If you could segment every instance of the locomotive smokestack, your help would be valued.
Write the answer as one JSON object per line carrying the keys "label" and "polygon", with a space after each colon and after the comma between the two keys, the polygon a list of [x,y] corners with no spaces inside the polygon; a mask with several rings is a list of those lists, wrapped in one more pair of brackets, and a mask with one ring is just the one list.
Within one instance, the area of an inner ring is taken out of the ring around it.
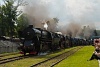
{"label": "locomotive smokestack", "polygon": [[29,28],[33,28],[33,25],[29,25]]}

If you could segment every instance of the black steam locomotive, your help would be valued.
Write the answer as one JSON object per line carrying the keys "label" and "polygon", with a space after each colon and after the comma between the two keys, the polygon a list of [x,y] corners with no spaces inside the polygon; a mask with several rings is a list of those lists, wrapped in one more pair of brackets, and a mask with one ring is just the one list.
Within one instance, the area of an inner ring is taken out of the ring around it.
{"label": "black steam locomotive", "polygon": [[23,52],[20,53],[24,53],[22,54],[26,55],[26,53],[33,54],[38,54],[40,52],[50,51],[54,51],[62,47],[62,45],[64,45],[63,48],[65,46],[64,42],[65,41],[61,39],[64,39],[64,36],[53,32],[49,32],[49,31],[38,28],[33,28],[33,27],[31,24],[30,26],[26,28],[22,31],[19,32],[19,35],[21,42],[19,49]]}
{"label": "black steam locomotive", "polygon": [[51,51],[56,51],[54,50],[70,47],[77,46],[90,44],[90,41],[82,39],[69,37],[67,36],[65,36],[61,34],[56,33],[41,29],[42,28],[33,28],[33,27],[31,24],[30,26],[26,28],[22,31],[19,31],[19,35],[21,43],[19,47],[19,49],[21,52],[22,53],[25,55],[27,54],[25,53],[34,54],[38,54],[42,52]]}

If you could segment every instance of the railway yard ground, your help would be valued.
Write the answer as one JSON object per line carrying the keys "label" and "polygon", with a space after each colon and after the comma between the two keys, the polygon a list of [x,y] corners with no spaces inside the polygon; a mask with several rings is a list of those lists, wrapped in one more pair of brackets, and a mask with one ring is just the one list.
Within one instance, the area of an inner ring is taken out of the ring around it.
{"label": "railway yard ground", "polygon": [[[9,62],[2,64],[0,64],[0,67],[99,67],[99,64],[97,60],[94,60],[88,61],[92,54],[94,50],[94,47],[92,46],[79,46],[75,47],[64,49],[51,53],[47,55],[39,56],[30,56],[26,58],[25,56],[23,59],[18,59],[15,61]],[[1,57],[0,61],[2,59],[4,59],[4,57],[6,58],[12,57],[13,53],[10,57],[10,54],[9,57],[5,57],[6,56],[2,57]],[[22,55],[16,54],[14,55],[19,56],[20,56]]]}

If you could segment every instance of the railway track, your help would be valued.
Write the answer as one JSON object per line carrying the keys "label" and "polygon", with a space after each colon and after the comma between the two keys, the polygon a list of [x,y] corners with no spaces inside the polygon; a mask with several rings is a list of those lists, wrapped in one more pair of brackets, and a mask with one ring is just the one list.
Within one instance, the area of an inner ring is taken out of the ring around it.
{"label": "railway track", "polygon": [[59,63],[60,62],[65,59],[69,56],[73,54],[78,51],[78,50],[82,48],[82,46],[77,48],[76,48],[61,54],[48,59],[40,62],[29,67],[52,67]]}
{"label": "railway track", "polygon": [[0,59],[0,64],[2,64],[14,61],[26,58],[30,57],[27,55],[25,56],[20,56],[8,58],[4,59]]}

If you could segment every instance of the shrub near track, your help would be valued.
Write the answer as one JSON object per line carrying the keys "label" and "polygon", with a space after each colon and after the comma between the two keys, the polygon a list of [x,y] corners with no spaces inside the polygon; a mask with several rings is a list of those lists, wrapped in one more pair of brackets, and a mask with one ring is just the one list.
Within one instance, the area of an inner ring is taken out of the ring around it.
{"label": "shrub near track", "polygon": [[74,54],[70,56],[54,67],[99,67],[98,61],[96,60],[86,61],[89,60],[94,50],[94,47],[92,46],[86,46],[84,47]]}

